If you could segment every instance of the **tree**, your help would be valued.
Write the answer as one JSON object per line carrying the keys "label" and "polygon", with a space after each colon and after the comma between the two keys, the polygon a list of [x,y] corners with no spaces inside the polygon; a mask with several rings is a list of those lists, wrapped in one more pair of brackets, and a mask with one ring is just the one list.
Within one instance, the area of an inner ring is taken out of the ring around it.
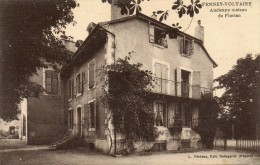
{"label": "tree", "polygon": [[47,0],[42,1],[31,0],[27,1],[1,1],[1,44],[2,48],[1,55],[1,92],[0,108],[1,106],[0,117],[6,120],[11,120],[16,119],[18,105],[22,99],[31,96],[38,96],[43,90],[41,86],[30,81],[30,77],[36,74],[38,69],[49,66],[53,66],[54,68],[64,63],[68,58],[69,53],[62,44],[58,35],[65,35],[64,29],[67,24],[73,22],[73,14],[71,10],[77,6],[75,0]]}
{"label": "tree", "polygon": [[140,139],[151,141],[155,139],[154,114],[152,101],[145,95],[145,93],[151,91],[151,87],[153,86],[153,82],[152,73],[147,70],[141,70],[142,65],[141,63],[133,64],[129,64],[130,57],[126,56],[124,60],[120,58],[113,64],[106,66],[104,70],[107,77],[105,81],[104,89],[104,93],[101,99],[104,104],[111,110],[112,116],[112,122],[115,128],[115,131],[124,135],[126,140],[132,141]]}
{"label": "tree", "polygon": [[237,63],[228,73],[217,78],[215,81],[219,83],[217,89],[225,88],[224,94],[219,98],[219,102],[222,109],[221,116],[223,121],[223,118],[230,123],[234,123],[236,127],[236,138],[247,137],[254,137],[256,123],[260,121],[259,119],[260,113],[259,114],[260,105],[259,107],[260,91],[260,55],[258,55],[254,58],[250,54],[243,58],[237,59]]}
{"label": "tree", "polygon": [[199,108],[199,112],[198,121],[199,121],[198,126],[195,130],[200,134],[202,143],[204,144],[205,148],[210,149],[214,148],[213,147],[213,142],[215,134],[216,133],[218,113],[220,112],[220,109],[218,104],[216,98],[207,97],[207,95],[203,95],[201,101]]}

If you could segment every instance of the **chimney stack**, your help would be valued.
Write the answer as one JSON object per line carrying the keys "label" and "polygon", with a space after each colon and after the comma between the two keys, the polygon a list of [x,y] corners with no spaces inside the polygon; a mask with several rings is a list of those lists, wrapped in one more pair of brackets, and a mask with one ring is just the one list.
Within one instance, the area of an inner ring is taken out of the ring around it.
{"label": "chimney stack", "polygon": [[116,4],[121,1],[123,0],[112,0],[111,5],[111,20],[113,20],[129,16],[129,14],[123,15],[121,13],[121,8],[119,8]]}
{"label": "chimney stack", "polygon": [[201,20],[198,20],[198,24],[196,28],[195,29],[195,37],[199,39],[203,42],[204,42],[204,28],[205,27],[201,26]]}
{"label": "chimney stack", "polygon": [[86,30],[88,31],[89,35],[93,29],[94,29],[97,24],[96,24],[92,22],[90,24],[89,22],[87,29]]}

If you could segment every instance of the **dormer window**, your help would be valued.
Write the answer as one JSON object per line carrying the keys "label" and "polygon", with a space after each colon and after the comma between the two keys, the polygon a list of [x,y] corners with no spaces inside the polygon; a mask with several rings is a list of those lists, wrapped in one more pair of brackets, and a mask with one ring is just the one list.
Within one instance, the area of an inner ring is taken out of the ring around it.
{"label": "dormer window", "polygon": [[180,42],[180,53],[185,56],[189,57],[193,54],[194,48],[193,49],[194,45],[193,43],[194,41],[190,39],[185,37],[184,35],[182,39]]}
{"label": "dormer window", "polygon": [[149,40],[150,42],[155,44],[158,45],[162,46],[166,48],[168,47],[166,36],[166,34],[165,30],[159,28],[152,25],[149,25]]}

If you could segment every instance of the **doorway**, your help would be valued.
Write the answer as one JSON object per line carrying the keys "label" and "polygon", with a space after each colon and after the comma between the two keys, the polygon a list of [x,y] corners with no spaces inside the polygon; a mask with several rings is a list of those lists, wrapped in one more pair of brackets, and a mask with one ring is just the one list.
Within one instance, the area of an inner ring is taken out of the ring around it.
{"label": "doorway", "polygon": [[81,107],[78,107],[77,110],[77,136],[81,136],[82,134],[82,128],[81,113]]}

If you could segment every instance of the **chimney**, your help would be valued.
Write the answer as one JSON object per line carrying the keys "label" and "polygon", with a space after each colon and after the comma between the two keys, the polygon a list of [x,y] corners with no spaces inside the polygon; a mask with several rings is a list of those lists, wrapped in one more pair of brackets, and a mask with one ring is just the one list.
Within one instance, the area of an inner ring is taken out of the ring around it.
{"label": "chimney", "polygon": [[77,48],[77,49],[82,45],[83,41],[81,40],[77,40],[75,44],[75,45]]}
{"label": "chimney", "polygon": [[152,18],[156,20],[157,20],[157,16],[155,11],[154,11],[152,16],[150,17]]}
{"label": "chimney", "polygon": [[204,42],[204,28],[205,27],[201,26],[201,20],[198,20],[198,24],[196,28],[195,29],[195,37],[199,39],[203,42]]}
{"label": "chimney", "polygon": [[89,35],[94,28],[95,28],[96,24],[92,22],[90,24],[89,22],[87,29],[86,30],[88,31]]}
{"label": "chimney", "polygon": [[119,3],[121,3],[119,2],[123,0],[112,0],[111,5],[111,20],[113,20],[129,16],[129,14],[122,15],[121,12],[121,8],[120,8],[115,4]]}

